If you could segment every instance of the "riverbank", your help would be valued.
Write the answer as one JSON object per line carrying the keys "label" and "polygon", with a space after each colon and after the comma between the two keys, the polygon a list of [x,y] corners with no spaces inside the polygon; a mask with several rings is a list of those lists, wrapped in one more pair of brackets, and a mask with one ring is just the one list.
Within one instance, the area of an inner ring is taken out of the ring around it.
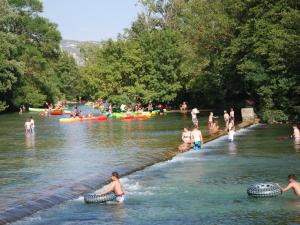
{"label": "riverbank", "polygon": [[[17,206],[3,211],[0,215],[0,222],[3,223],[15,221],[32,214],[40,210],[48,208],[74,198],[83,194],[84,193],[93,191],[106,183],[107,179],[106,173],[102,173],[96,172],[100,169],[89,167],[91,166],[87,164],[83,167],[78,166],[83,163],[82,158],[86,158],[88,152],[83,151],[84,147],[77,139],[65,140],[63,139],[55,142],[64,145],[67,143],[72,142],[72,148],[63,149],[55,150],[55,154],[60,157],[62,157],[61,152],[63,151],[65,156],[67,153],[65,160],[68,160],[68,164],[74,163],[74,166],[81,170],[79,173],[83,175],[77,175],[76,182],[69,183],[69,182],[62,186],[55,185],[53,190],[51,186],[45,190],[46,189],[41,189],[41,194],[36,194],[32,197],[22,202]],[[132,131],[129,130],[130,134],[136,132],[132,126],[136,124],[138,130],[140,126],[150,126],[149,128],[145,127],[142,135],[145,136],[145,130],[151,128],[153,124],[167,130],[151,134],[149,138],[151,144],[147,150],[146,161],[139,163],[127,162],[123,164],[118,162],[119,166],[112,167],[113,170],[121,171],[122,177],[144,169],[159,162],[167,161],[171,159],[179,153],[174,146],[174,140],[178,139],[178,128],[176,133],[170,132],[169,122],[164,126],[165,117],[161,117],[161,120],[156,123],[155,120],[147,122],[138,121],[135,123],[118,122],[120,123],[115,129],[120,129],[119,125],[121,124],[125,126],[127,131],[129,127]],[[68,135],[66,128],[74,126],[83,126],[89,128],[96,126],[100,129],[112,129],[109,123],[99,124],[85,124],[61,126],[62,132],[63,137]],[[163,148],[169,145],[170,150],[166,151],[162,154],[156,154],[152,151],[149,150],[154,148],[161,149],[164,142]],[[157,135],[161,135],[163,142],[155,144],[155,142],[151,139]],[[87,136],[89,141],[95,141],[98,136],[93,137]],[[218,135],[214,135],[211,140],[223,135],[220,132]],[[118,152],[116,156],[116,160],[120,160],[120,152]],[[131,158],[137,160],[141,156],[136,155]],[[145,149],[145,144],[143,144],[137,149]],[[31,162],[27,160],[28,154],[25,154],[26,164]],[[41,150],[39,146],[35,146],[40,150],[34,154],[40,154]],[[39,185],[40,181],[32,181],[34,184]],[[77,155],[80,159],[69,159]],[[251,124],[243,124],[241,127],[249,126]],[[121,135],[128,139],[128,133],[124,133],[127,135]],[[131,143],[122,144],[130,147]],[[93,159],[100,156],[91,155]],[[88,174],[93,170],[96,174]],[[119,135],[112,140],[118,140]],[[66,179],[70,180],[75,178],[67,177]],[[203,119],[202,123],[206,123],[206,119]],[[165,137],[168,137],[169,143],[167,142]],[[46,184],[52,182],[51,178]],[[42,132],[37,127],[38,133]],[[74,144],[78,145],[74,150]],[[62,168],[62,170],[67,172],[68,170]],[[98,143],[97,146],[104,144],[102,143]],[[47,167],[48,162],[43,165]],[[176,118],[177,124],[179,118],[175,117]],[[136,139],[139,143],[142,140]],[[183,127],[179,123],[178,127]],[[149,161],[149,157],[154,159]],[[72,169],[72,174],[74,174],[74,169]],[[83,177],[79,181],[78,177]],[[109,136],[107,137],[110,139],[113,137]],[[173,144],[173,150],[170,149]],[[58,145],[54,145],[54,147],[58,147]],[[49,150],[47,150],[47,154],[49,154]],[[47,137],[49,140],[49,133]],[[209,139],[205,140],[206,143]],[[78,155],[79,153],[84,155]],[[57,179],[61,179],[61,177],[53,180]],[[189,119],[187,122],[190,123]],[[90,159],[86,162],[88,163]],[[51,190],[46,190],[51,188]]]}

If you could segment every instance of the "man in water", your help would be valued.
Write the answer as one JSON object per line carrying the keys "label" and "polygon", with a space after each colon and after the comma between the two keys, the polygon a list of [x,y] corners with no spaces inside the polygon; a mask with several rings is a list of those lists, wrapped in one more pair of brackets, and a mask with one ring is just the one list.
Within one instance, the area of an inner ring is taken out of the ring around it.
{"label": "man in water", "polygon": [[227,131],[228,127],[230,117],[226,110],[224,110],[224,121],[226,125],[226,129]]}
{"label": "man in water", "polygon": [[119,174],[117,172],[113,172],[111,177],[112,181],[108,187],[109,188],[100,194],[100,195],[104,195],[112,192],[117,196],[116,201],[121,203],[125,201],[124,200],[125,195],[121,184],[119,178]]}
{"label": "man in water", "polygon": [[31,115],[30,119],[31,127],[31,133],[35,132],[34,131],[35,125],[33,117]]}
{"label": "man in water", "polygon": [[289,175],[288,176],[288,181],[289,183],[287,187],[283,188],[278,184],[277,184],[281,190],[282,193],[287,191],[291,189],[293,189],[295,194],[298,196],[300,196],[300,183],[295,180],[297,179],[295,174],[291,174]]}
{"label": "man in water", "polygon": [[219,118],[214,116],[213,112],[210,112],[208,119],[208,127],[211,128],[214,122],[213,119],[217,118]]}
{"label": "man in water", "polygon": [[198,123],[197,114],[199,114],[199,110],[196,108],[194,108],[191,112],[192,117],[192,121],[195,127],[196,125],[198,128]]}
{"label": "man in water", "polygon": [[30,119],[27,119],[24,125],[25,129],[25,133],[27,134],[31,134],[32,132],[31,128],[31,124]]}
{"label": "man in water", "polygon": [[233,108],[231,108],[230,113],[230,120],[231,118],[234,122],[235,115],[235,113],[233,109]]}
{"label": "man in water", "polygon": [[191,141],[193,144],[193,149],[196,150],[200,150],[201,148],[202,143],[203,145],[203,139],[201,131],[199,130],[197,125],[195,125],[193,131],[191,133]]}
{"label": "man in water", "polygon": [[298,127],[296,126],[298,125],[293,125],[293,135],[292,135],[294,139],[300,139],[300,132]]}

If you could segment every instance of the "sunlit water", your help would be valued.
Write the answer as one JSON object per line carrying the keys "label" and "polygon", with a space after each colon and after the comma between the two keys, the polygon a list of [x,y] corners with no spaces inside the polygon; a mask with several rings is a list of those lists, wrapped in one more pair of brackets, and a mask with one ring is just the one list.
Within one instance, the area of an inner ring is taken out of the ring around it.
{"label": "sunlit water", "polygon": [[140,224],[300,224],[300,199],[291,192],[275,198],[254,199],[247,196],[246,191],[248,185],[254,182],[272,181],[281,183],[283,186],[286,182],[286,176],[290,173],[300,174],[298,144],[289,139],[290,129],[286,126],[268,126],[259,125],[239,131],[233,144],[228,143],[226,137],[220,138],[205,145],[204,149],[200,152],[191,151],[177,156],[169,161],[156,164],[143,170],[122,178],[126,194],[126,200],[124,204],[117,205],[113,204],[84,204],[82,198],[77,198],[53,208],[39,212],[17,223],[18,225],[33,224]]}
{"label": "sunlit water", "polygon": [[[118,171],[122,174],[130,172],[170,157],[175,152],[180,141],[180,132],[184,126],[191,126],[191,119],[189,114],[185,116],[171,113],[164,116],[158,116],[145,120],[124,121],[113,119],[106,121],[102,121],[70,123],[59,123],[59,117],[53,116],[41,118],[35,113],[26,113],[21,116],[14,114],[0,115],[0,223],[7,220],[7,215],[10,220],[30,214],[34,211],[59,203],[65,200],[76,198],[84,192],[93,190],[108,179],[112,171]],[[34,135],[24,135],[24,122],[29,116],[33,116],[36,126]],[[206,126],[206,117],[201,120],[202,127]],[[83,110],[87,111],[86,106]]]}

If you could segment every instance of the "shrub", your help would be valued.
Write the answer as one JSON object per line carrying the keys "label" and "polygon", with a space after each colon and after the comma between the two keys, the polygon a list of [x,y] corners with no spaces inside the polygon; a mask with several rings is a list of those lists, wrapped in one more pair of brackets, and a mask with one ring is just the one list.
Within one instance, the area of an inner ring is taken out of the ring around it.
{"label": "shrub", "polygon": [[266,110],[262,112],[262,120],[267,123],[272,124],[276,123],[287,122],[288,120],[288,116],[281,110]]}

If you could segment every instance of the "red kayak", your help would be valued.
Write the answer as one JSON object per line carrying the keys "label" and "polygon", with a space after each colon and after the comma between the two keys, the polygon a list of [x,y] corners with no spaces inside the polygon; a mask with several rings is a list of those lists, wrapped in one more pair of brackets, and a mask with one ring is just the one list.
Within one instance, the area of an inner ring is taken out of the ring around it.
{"label": "red kayak", "polygon": [[63,122],[77,122],[92,121],[103,121],[108,120],[108,117],[104,116],[98,116],[94,117],[83,117],[79,118],[81,117],[71,118],[62,118],[58,121]]}
{"label": "red kayak", "polygon": [[123,120],[130,120],[134,119],[134,116],[132,115],[127,115],[129,116],[124,116],[119,119]]}
{"label": "red kayak", "polygon": [[49,113],[52,115],[63,115],[63,110],[61,109],[59,110],[53,110]]}
{"label": "red kayak", "polygon": [[80,117],[81,121],[85,121],[98,120],[108,120],[108,117],[106,116],[98,116],[94,117],[87,117],[81,118]]}

